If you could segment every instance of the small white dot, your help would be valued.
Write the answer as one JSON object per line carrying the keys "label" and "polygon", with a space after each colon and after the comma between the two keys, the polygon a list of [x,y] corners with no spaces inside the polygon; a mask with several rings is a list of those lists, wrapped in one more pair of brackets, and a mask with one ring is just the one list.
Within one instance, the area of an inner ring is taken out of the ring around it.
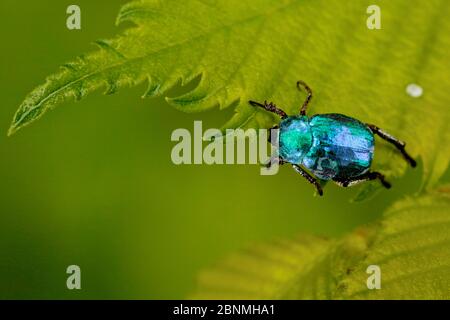
{"label": "small white dot", "polygon": [[423,88],[420,86],[416,84],[412,83],[413,84],[409,84],[406,88],[406,93],[410,96],[416,98],[421,97],[423,93]]}

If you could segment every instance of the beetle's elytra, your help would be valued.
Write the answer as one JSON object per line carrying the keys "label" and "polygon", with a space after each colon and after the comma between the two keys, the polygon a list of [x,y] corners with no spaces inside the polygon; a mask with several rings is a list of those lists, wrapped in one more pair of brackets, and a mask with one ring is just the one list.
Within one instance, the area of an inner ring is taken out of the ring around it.
{"label": "beetle's elytra", "polygon": [[289,116],[274,104],[270,102],[259,103],[254,101],[248,101],[251,105],[261,107],[280,116],[282,120],[279,125],[271,129],[279,129],[279,164],[290,163],[294,169],[315,186],[319,195],[323,195],[323,190],[318,180],[332,180],[341,186],[346,187],[365,181],[379,179],[383,186],[387,188],[391,187],[390,183],[385,180],[384,175],[378,172],[370,171],[374,152],[375,134],[394,145],[402,154],[405,159],[412,167],[416,167],[416,162],[405,150],[405,142],[399,140],[374,125],[364,123],[356,119],[340,114],[320,114],[309,117],[306,114],[307,107],[312,97],[312,92],[308,85],[302,81],[298,81],[297,86],[300,91],[302,86],[308,94],[301,108],[299,115]]}

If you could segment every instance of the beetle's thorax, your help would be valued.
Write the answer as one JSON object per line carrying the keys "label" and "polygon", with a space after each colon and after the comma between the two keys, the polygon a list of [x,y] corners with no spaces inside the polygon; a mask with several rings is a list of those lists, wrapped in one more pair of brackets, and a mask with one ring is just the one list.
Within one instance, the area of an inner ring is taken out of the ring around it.
{"label": "beetle's thorax", "polygon": [[291,116],[281,120],[279,127],[279,152],[281,157],[286,161],[293,163],[300,164],[303,158],[308,152],[312,146],[313,138],[309,122],[309,118],[306,116]]}

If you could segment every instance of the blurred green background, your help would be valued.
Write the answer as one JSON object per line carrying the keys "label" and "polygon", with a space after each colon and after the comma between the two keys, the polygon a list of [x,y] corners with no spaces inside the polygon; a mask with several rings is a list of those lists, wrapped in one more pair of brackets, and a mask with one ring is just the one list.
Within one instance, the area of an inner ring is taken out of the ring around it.
{"label": "blurred green background", "polygon": [[[144,100],[140,98],[146,85],[123,91],[113,96],[93,95],[77,103],[66,104],[11,138],[5,136],[13,115],[27,93],[65,62],[82,53],[96,49],[90,43],[99,38],[111,37],[126,26],[114,27],[115,18],[124,0],[96,1],[78,0],[82,13],[82,31],[70,31],[65,27],[66,9],[73,1],[25,1],[1,0],[0,5],[1,64],[0,155],[0,298],[27,298],[174,299],[183,298],[194,289],[196,274],[225,255],[249,244],[307,232],[330,236],[341,235],[364,223],[374,221],[395,199],[416,192],[420,187],[421,169],[408,171],[405,177],[393,181],[394,189],[382,191],[373,199],[362,203],[349,203],[361,187],[344,189],[328,185],[323,198],[313,197],[313,188],[289,168],[282,168],[277,176],[260,176],[258,165],[205,166],[176,166],[171,163],[170,153],[174,144],[170,140],[171,132],[177,128],[193,128],[193,120],[204,120],[204,127],[219,127],[232,114],[232,109],[196,114],[184,114],[169,107],[163,99]],[[69,291],[66,287],[66,267],[72,264],[80,265],[82,272],[82,291]],[[175,95],[187,88],[176,88],[168,95]]]}

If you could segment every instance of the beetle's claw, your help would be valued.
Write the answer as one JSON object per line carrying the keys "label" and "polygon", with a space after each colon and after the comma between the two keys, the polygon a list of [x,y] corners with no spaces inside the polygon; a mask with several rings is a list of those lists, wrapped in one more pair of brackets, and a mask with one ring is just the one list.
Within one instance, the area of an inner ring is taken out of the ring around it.
{"label": "beetle's claw", "polygon": [[321,187],[317,187],[317,192],[319,196],[323,196],[323,189]]}
{"label": "beetle's claw", "polygon": [[382,183],[383,185],[386,189],[390,189],[392,187],[391,183],[388,182],[383,180]]}

